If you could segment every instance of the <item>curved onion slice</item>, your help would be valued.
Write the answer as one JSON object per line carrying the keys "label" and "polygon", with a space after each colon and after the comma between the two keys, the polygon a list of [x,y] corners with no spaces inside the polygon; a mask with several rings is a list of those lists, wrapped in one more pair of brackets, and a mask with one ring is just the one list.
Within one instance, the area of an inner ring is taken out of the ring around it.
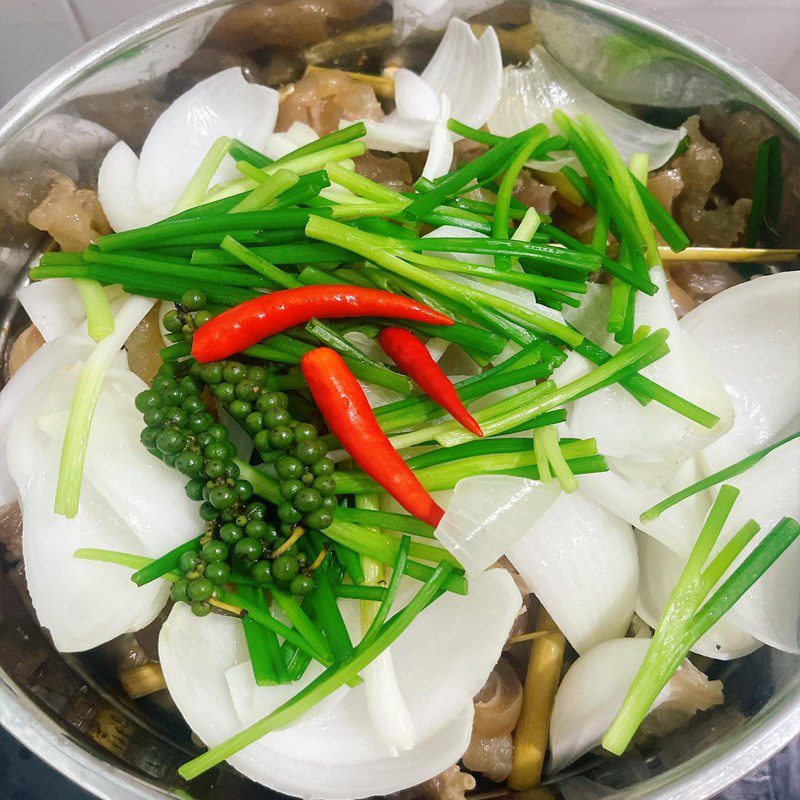
{"label": "curved onion slice", "polygon": [[73,281],[66,279],[48,279],[50,280],[32,282],[17,291],[16,296],[23,308],[46,342],[52,341],[62,335],[75,333],[86,317],[84,306]]}
{"label": "curved onion slice", "polygon": [[572,646],[581,654],[602,641],[624,636],[632,617],[639,578],[636,547],[631,526],[577,491],[572,494],[561,494],[532,528],[506,554],[529,588],[541,601]]}
{"label": "curved onion slice", "polygon": [[[630,685],[644,658],[650,643],[650,639],[638,638],[613,639],[599,644],[577,659],[571,666],[562,680],[555,697],[550,727],[551,768],[555,771],[562,769],[598,745],[621,705]],[[721,682],[709,680],[687,660],[686,660],[654,701],[650,715],[660,707],[681,712],[682,722],[699,710],[704,710],[722,702]],[[677,721],[674,712],[671,719]]]}
{"label": "curved onion slice", "polygon": [[[28,588],[41,625],[48,628],[58,650],[79,651],[94,647],[123,633],[140,629],[155,617],[165,602],[168,589],[162,581],[139,590],[130,580],[130,570],[119,566],[74,559],[73,554],[78,547],[92,547],[149,555],[136,535],[88,480],[82,488],[81,501],[77,516],[70,520],[53,512],[53,505],[58,477],[61,445],[51,441],[38,425],[42,416],[53,409],[53,403],[68,403],[73,391],[65,391],[65,381],[72,389],[79,369],[73,368],[57,374],[38,386],[14,416],[9,432],[7,453],[13,476],[18,486],[23,514],[23,550]],[[120,478],[130,491],[130,474]]]}
{"label": "curved onion slice", "polygon": [[263,152],[271,159],[276,160],[285,156],[296,149],[317,140],[319,138],[314,130],[304,123],[296,121],[286,131],[274,133],[268,138],[263,148]]}
{"label": "curved onion slice", "polygon": [[[640,585],[634,611],[651,627],[655,628],[684,567],[686,561],[652,537],[640,534],[637,538],[640,574]],[[693,652],[720,660],[729,660],[749,654],[762,645],[736,625],[727,614],[717,623],[691,648]]]}
{"label": "curved onion slice", "polygon": [[735,413],[733,429],[701,454],[710,473],[742,458],[777,439],[779,435],[800,413],[800,272],[784,272],[765,277],[760,277],[727,289],[699,306],[682,319],[680,326],[691,334],[698,347],[714,366],[733,402]]}
{"label": "curved onion slice", "polygon": [[[379,122],[364,120],[367,130],[364,141],[370,148],[394,152],[417,152],[431,149],[435,129],[434,121],[445,114],[439,98],[444,95],[449,99],[451,107],[448,115],[474,127],[481,127],[489,118],[499,99],[503,80],[502,62],[499,44],[495,30],[489,26],[480,38],[476,37],[468,24],[457,19],[451,19],[436,51],[420,76],[402,69],[395,84],[396,110]],[[341,122],[340,127],[350,123]]]}
{"label": "curved onion slice", "polygon": [[[636,325],[649,325],[652,329],[667,328],[670,353],[641,372],[649,378],[719,416],[721,421],[710,431],[654,401],[643,407],[621,387],[615,384],[576,401],[569,412],[569,426],[579,438],[596,437],[599,449],[607,458],[610,467],[625,478],[649,486],[660,486],[686,461],[731,427],[733,414],[730,400],[711,366],[679,324],[671,303],[663,270],[655,267],[650,276],[659,288],[654,296],[636,293]],[[608,334],[603,344],[612,351],[619,349]]]}
{"label": "curved onion slice", "polygon": [[[370,728],[364,685],[344,691],[339,699],[309,713],[291,727],[269,734],[229,760],[233,766],[252,779],[289,795],[337,800],[389,793],[425,781],[458,760],[469,743],[473,713],[472,700],[494,666],[520,604],[519,594],[508,572],[492,570],[474,579],[469,596],[445,595],[425,610],[391,648],[399,683],[420,739],[417,746],[392,758]],[[176,605],[162,630],[159,643],[160,659],[170,693],[190,726],[209,745],[216,744],[245,727],[232,702],[228,680],[231,670],[248,659],[239,621],[214,615],[199,619],[185,605]],[[272,706],[279,704],[287,687],[260,688],[259,693],[276,694]]]}
{"label": "curved onion slice", "polygon": [[132,531],[90,485],[83,487],[78,515],[70,520],[52,511],[59,469],[60,446],[53,442],[45,451],[38,465],[40,470],[20,493],[23,515],[23,552],[28,590],[40,624],[49,631],[58,650],[64,652],[82,651],[95,647],[124,633],[140,630],[157,616],[167,599],[168,585],[162,580],[141,588],[130,582],[131,569],[115,565],[75,559],[72,554],[80,547],[100,548],[145,555],[143,546]]}
{"label": "curved onion slice", "polygon": [[553,129],[552,114],[557,109],[571,115],[582,113],[593,117],[606,132],[626,162],[634,152],[648,153],[650,169],[657,169],[669,160],[687,132],[682,128],[675,130],[661,128],[642,121],[616,108],[598,97],[580,83],[540,46],[531,51],[529,64],[519,68],[510,67],[505,70],[502,94],[489,123],[490,132],[506,136],[513,135],[542,121]]}
{"label": "curved onion slice", "polygon": [[441,93],[439,103],[440,110],[434,124],[428,155],[423,170],[422,176],[432,181],[447,174],[450,170],[453,161],[454,151],[453,136],[446,126],[450,116],[451,105],[447,95]]}
{"label": "curved onion slice", "polygon": [[[156,207],[173,207],[213,142],[220,136],[234,137],[259,150],[275,128],[279,99],[274,89],[247,82],[239,67],[232,67],[203,80],[173,102],[155,122],[142,147],[137,182],[140,195],[150,205]],[[220,168],[213,183],[238,176],[233,163],[229,158]]]}
{"label": "curved onion slice", "polygon": [[125,142],[120,141],[109,150],[100,167],[98,177],[98,198],[113,230],[120,232],[149,225],[169,215],[170,207],[152,208],[144,204],[139,193],[137,182],[139,159]]}
{"label": "curved onion slice", "polygon": [[[237,66],[203,80],[173,102],[160,116],[146,138],[139,159],[124,142],[117,143],[109,152],[101,165],[98,181],[99,199],[113,228],[118,231],[149,224],[170,214],[180,196],[214,141],[222,135],[238,138],[256,148],[261,148],[274,129],[278,106],[278,94],[274,89],[249,83]],[[228,158],[214,177],[219,181],[237,175],[232,161]]]}
{"label": "curved onion slice", "polygon": [[[800,652],[800,590],[800,541],[795,541],[770,568],[748,591],[730,611],[729,618],[753,637],[775,648],[794,653]],[[755,519],[761,526],[761,531],[744,551],[737,563],[762,539],[783,516],[800,519],[800,439],[796,439],[767,455],[762,461],[728,482],[741,490],[721,537],[719,547],[749,519]]]}
{"label": "curved onion slice", "polygon": [[436,537],[463,565],[468,575],[477,574],[492,564],[525,536],[553,504],[561,489],[556,482],[547,483],[503,475],[480,475],[459,480],[446,512],[435,531]]}
{"label": "curved onion slice", "polygon": [[418,119],[434,122],[440,114],[440,103],[436,92],[424,78],[410,70],[402,67],[396,71],[393,76],[395,95],[396,112],[403,119]]}

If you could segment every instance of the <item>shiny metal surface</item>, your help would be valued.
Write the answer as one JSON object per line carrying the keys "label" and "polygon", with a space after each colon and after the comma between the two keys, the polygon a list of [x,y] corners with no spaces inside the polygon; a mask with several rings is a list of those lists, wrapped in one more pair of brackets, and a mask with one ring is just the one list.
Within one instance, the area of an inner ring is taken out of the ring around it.
{"label": "shiny metal surface", "polygon": [[[96,40],[42,76],[0,112],[0,274],[1,352],[24,321],[11,295],[43,243],[43,235],[28,226],[25,217],[41,192],[46,169],[57,169],[90,186],[109,141],[84,122],[89,117],[110,125],[125,117],[123,99],[106,93],[136,86],[166,102],[203,76],[201,67],[180,68],[181,63],[199,47],[211,25],[236,1],[190,0],[135,20]],[[79,656],[61,656],[38,627],[27,602],[19,561],[10,555],[0,573],[0,723],[47,762],[101,798],[127,800],[175,797],[175,767],[196,749],[185,726],[157,702],[129,703],[117,691],[114,647]],[[548,50],[574,68],[584,82],[608,98],[678,122],[700,103],[734,103],[760,109],[800,143],[800,102],[760,72],[701,35],[595,0],[532,0],[534,24]],[[558,777],[553,788],[566,799],[605,797],[657,800],[707,799],[761,762],[800,732],[800,658],[762,649],[743,661],[718,667],[727,687],[728,706],[705,715],[677,735],[652,742],[618,760],[584,762],[578,775]],[[281,75],[272,63],[258,77],[284,80],[298,74],[304,60],[365,68],[379,67],[391,51],[419,67],[436,42],[424,36],[398,47],[391,42],[387,7],[374,12],[367,23],[379,26],[357,46],[337,53],[331,42],[319,48],[287,47]],[[224,769],[191,786],[192,797],[202,800],[265,798],[273,794]],[[532,30],[518,16],[506,25],[505,53],[513,59],[523,58]],[[611,35],[637,53],[636,66],[620,63],[604,44]]]}

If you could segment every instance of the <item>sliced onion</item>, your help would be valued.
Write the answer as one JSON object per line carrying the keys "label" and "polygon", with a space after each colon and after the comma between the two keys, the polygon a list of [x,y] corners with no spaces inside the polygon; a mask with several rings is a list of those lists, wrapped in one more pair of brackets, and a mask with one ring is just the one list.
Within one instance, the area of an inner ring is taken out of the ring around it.
{"label": "sliced onion", "polygon": [[[274,89],[246,82],[240,68],[234,67],[218,73],[202,81],[172,103],[161,115],[153,126],[143,145],[140,158],[122,141],[111,149],[101,165],[98,181],[99,199],[112,227],[119,231],[150,224],[169,215],[178,199],[213,143],[219,136],[235,137],[260,150],[275,127],[279,96]],[[214,176],[217,181],[237,176],[232,159],[227,159]]]}
{"label": "sliced onion", "polygon": [[547,483],[502,475],[480,475],[463,479],[456,485],[452,499],[435,532],[437,538],[462,564],[469,575],[477,574],[495,562],[526,535],[554,502],[560,490],[556,482]]}
{"label": "sliced onion", "polygon": [[[274,89],[247,82],[239,67],[232,67],[203,80],[172,103],[154,124],[142,147],[137,180],[140,196],[152,207],[173,207],[213,142],[220,136],[234,137],[259,150],[275,128],[279,99],[278,94]],[[214,183],[238,176],[233,161],[229,158],[219,169]]]}
{"label": "sliced onion", "polygon": [[687,132],[682,128],[675,130],[661,128],[642,121],[616,108],[598,97],[580,83],[540,46],[531,51],[529,64],[519,68],[510,67],[505,70],[503,90],[495,111],[489,121],[490,132],[509,137],[538,123],[545,123],[555,132],[552,121],[553,111],[560,110],[570,115],[583,114],[591,116],[606,132],[626,163],[634,153],[648,153],[650,169],[657,169],[669,160]]}
{"label": "sliced onion", "polygon": [[436,92],[426,80],[409,69],[401,68],[396,71],[393,76],[395,95],[396,112],[402,119],[418,119],[434,122],[440,114],[440,102]]}
{"label": "sliced onion", "polygon": [[119,141],[107,154],[100,167],[98,177],[98,197],[104,212],[112,229],[119,232],[149,225],[169,215],[171,208],[167,206],[156,208],[145,205],[140,196],[137,181],[139,159],[125,142]]}
{"label": "sliced onion", "polygon": [[[57,404],[69,403],[78,369],[69,367],[38,386],[14,416],[9,430],[7,454],[19,492],[23,513],[23,548],[28,588],[41,625],[49,630],[59,651],[79,651],[94,647],[123,633],[141,629],[154,618],[165,602],[168,589],[161,581],[140,589],[130,581],[131,570],[113,565],[74,559],[73,554],[78,547],[100,548],[145,555],[159,555],[175,544],[164,546],[157,553],[147,550],[134,532],[88,480],[84,482],[78,514],[73,520],[54,513],[53,506],[59,471],[61,445],[50,439],[39,427],[39,420]],[[129,473],[120,477],[121,484],[129,493],[135,482]],[[105,413],[99,404],[97,415]]]}
{"label": "sliced onion", "polygon": [[[425,238],[460,238],[467,239],[472,238],[481,239],[490,238],[481,232],[450,225],[445,225],[434,229],[422,237]],[[494,259],[491,255],[481,254],[473,254],[430,251],[425,254],[448,259],[486,266],[494,267]]]}
{"label": "sliced onion", "polygon": [[600,642],[624,636],[632,618],[639,579],[636,546],[631,526],[580,493],[576,492],[559,496],[521,540],[507,550],[506,554],[532,592],[539,598],[571,645],[581,654]]}
{"label": "sliced onion", "polygon": [[732,400],[735,411],[734,428],[703,452],[702,457],[710,473],[742,458],[776,440],[800,412],[800,272],[784,272],[765,277],[760,277],[727,289],[699,306],[682,319],[681,327],[690,333],[697,346],[714,366]]}
{"label": "sliced onion", "polygon": [[[641,580],[635,607],[636,612],[650,627],[655,628],[685,565],[685,560],[650,536],[640,534],[637,539]],[[691,648],[693,652],[723,661],[745,656],[757,649],[762,644],[745,632],[730,619],[731,614],[726,614]]]}
{"label": "sliced onion", "polygon": [[[469,596],[445,595],[426,609],[391,648],[400,687],[419,737],[418,745],[393,758],[371,730],[364,686],[342,691],[342,697],[285,729],[269,734],[229,760],[248,777],[276,790],[295,796],[341,800],[385,794],[426,781],[459,759],[468,746],[472,722],[472,697],[482,686],[495,663],[521,603],[512,578],[503,570],[492,570],[473,579]],[[186,605],[176,605],[161,632],[158,652],[170,693],[190,726],[210,747],[245,727],[231,699],[228,682],[232,669],[248,659],[239,620],[213,615],[198,620]],[[261,687],[259,693],[281,693],[288,687]],[[242,670],[237,679],[244,680],[252,674]]]}
{"label": "sliced onion", "polygon": [[[733,414],[731,402],[713,368],[679,324],[671,303],[663,270],[654,267],[650,276],[659,288],[654,296],[636,293],[636,325],[649,325],[652,329],[665,328],[669,331],[669,354],[641,372],[649,378],[719,416],[721,421],[710,430],[655,402],[643,407],[618,385],[612,385],[576,401],[569,412],[569,426],[578,438],[596,437],[599,449],[607,457],[610,468],[628,480],[648,486],[663,485],[679,466],[728,430],[732,424]],[[619,349],[609,334],[600,343],[613,352]]]}
{"label": "sliced onion", "polygon": [[450,170],[453,161],[454,151],[453,137],[447,127],[447,123],[450,117],[450,102],[446,94],[441,94],[439,102],[440,110],[435,121],[428,154],[421,176],[432,181],[447,174]]}
{"label": "sliced onion", "polygon": [[[550,727],[551,770],[556,771],[562,769],[598,745],[620,707],[631,683],[643,660],[651,641],[643,638],[625,638],[610,640],[597,645],[573,663],[562,680],[555,697]],[[705,709],[722,702],[721,682],[709,680],[687,660],[655,699],[650,712],[668,705],[682,710],[682,722],[697,710]]]}
{"label": "sliced onion", "polygon": [[63,335],[75,333],[86,316],[83,304],[73,281],[66,279],[48,279],[50,280],[32,282],[17,291],[17,298],[30,319],[47,343]]}
{"label": "sliced onion", "polygon": [[317,140],[318,136],[311,127],[301,122],[294,122],[287,131],[274,133],[268,138],[264,146],[263,151],[268,157],[274,160],[278,160],[298,148]]}
{"label": "sliced onion", "polygon": [[444,93],[451,101],[453,118],[478,129],[487,122],[499,100],[503,82],[502,59],[497,35],[490,25],[478,39],[468,24],[458,19],[451,19],[440,44],[420,77],[439,95]]}
{"label": "sliced onion", "polygon": [[[755,638],[775,648],[794,653],[800,652],[800,591],[800,540],[796,540],[749,590],[733,608],[729,615],[730,619]],[[761,531],[747,547],[736,564],[763,538],[783,516],[800,519],[800,440],[796,439],[766,456],[762,461],[728,482],[741,490],[720,540],[720,546],[750,519],[755,519],[761,526]]]}
{"label": "sliced onion", "polygon": [[[380,122],[364,120],[367,131],[364,141],[370,148],[396,153],[425,151],[440,143],[431,141],[435,129],[434,120],[451,116],[473,127],[481,127],[489,118],[499,99],[503,78],[501,52],[494,28],[488,27],[481,37],[477,39],[469,25],[457,19],[451,19],[438,47],[424,71],[419,77],[407,70],[400,70],[395,83],[396,110]],[[440,99],[443,94],[450,100],[450,112],[442,108]],[[344,127],[347,123],[343,120],[339,127]]]}

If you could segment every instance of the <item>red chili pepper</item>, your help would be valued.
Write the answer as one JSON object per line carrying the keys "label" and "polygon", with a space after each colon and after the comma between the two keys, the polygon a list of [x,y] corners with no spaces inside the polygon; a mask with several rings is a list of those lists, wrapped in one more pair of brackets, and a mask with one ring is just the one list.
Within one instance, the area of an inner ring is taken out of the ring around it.
{"label": "red chili pepper", "polygon": [[272,292],[242,303],[213,318],[200,327],[194,335],[192,353],[197,360],[204,363],[229,357],[266,338],[315,318],[340,318],[370,316],[404,319],[438,325],[453,325],[453,319],[411,299],[387,291],[343,285],[315,285]]}
{"label": "red chili pepper", "polygon": [[301,368],[312,395],[329,428],[358,465],[400,503],[408,512],[434,527],[438,524],[444,513],[392,445],[380,426],[360,385],[339,354],[328,348],[317,348],[304,355],[301,361]]}
{"label": "red chili pepper", "polygon": [[378,340],[385,353],[390,356],[398,367],[406,374],[436,403],[451,414],[463,427],[478,437],[482,437],[483,433],[478,423],[465,407],[451,381],[430,354],[426,346],[410,331],[394,327],[387,327],[379,334]]}

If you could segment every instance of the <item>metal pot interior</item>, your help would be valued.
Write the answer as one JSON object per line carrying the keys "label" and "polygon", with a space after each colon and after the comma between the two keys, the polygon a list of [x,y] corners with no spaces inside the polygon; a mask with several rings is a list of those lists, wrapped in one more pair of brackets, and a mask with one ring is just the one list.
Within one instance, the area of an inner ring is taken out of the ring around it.
{"label": "metal pot interior", "polygon": [[[399,45],[392,37],[391,8],[383,3],[361,19],[332,24],[323,40],[299,42],[300,31],[273,31],[266,46],[253,43],[244,29],[211,30],[236,3],[193,2],[116,30],[63,63],[9,105],[0,119],[0,299],[3,317],[0,344],[3,355],[27,320],[13,297],[15,287],[26,280],[27,265],[49,244],[40,232],[27,225],[27,214],[44,194],[49,170],[66,173],[82,185],[93,185],[107,145],[82,128],[82,119],[102,124],[136,148],[162,107],[199,80],[226,66],[241,64],[255,81],[276,85],[299,78],[308,63],[377,73],[388,64],[424,65],[437,41],[437,34],[418,35]],[[187,728],[163,692],[134,703],[119,690],[118,670],[138,647],[153,645],[131,635],[84,654],[60,655],[38,625],[27,597],[20,554],[6,548],[0,575],[0,721],[46,760],[101,797],[152,798],[173,796],[172,789],[183,785],[176,775],[177,766],[198,751]],[[757,109],[783,127],[795,143],[800,135],[800,111],[746,67],[730,64],[654,24],[640,24],[628,13],[590,2],[510,0],[479,19],[498,26],[507,64],[525,60],[528,48],[541,41],[597,93],[655,122],[677,125],[702,105]],[[785,743],[800,727],[800,658],[764,648],[733,663],[713,662],[709,676],[725,681],[726,705],[699,716],[685,729],[662,739],[650,741],[617,760],[586,756],[566,775],[548,776],[552,797],[587,799],[610,795],[629,798],[709,797]],[[189,796],[202,800],[265,798],[274,794],[225,767],[192,784]],[[798,246],[790,234],[777,246]],[[624,63],[621,52],[638,56]],[[626,45],[609,49],[609,41]]]}

